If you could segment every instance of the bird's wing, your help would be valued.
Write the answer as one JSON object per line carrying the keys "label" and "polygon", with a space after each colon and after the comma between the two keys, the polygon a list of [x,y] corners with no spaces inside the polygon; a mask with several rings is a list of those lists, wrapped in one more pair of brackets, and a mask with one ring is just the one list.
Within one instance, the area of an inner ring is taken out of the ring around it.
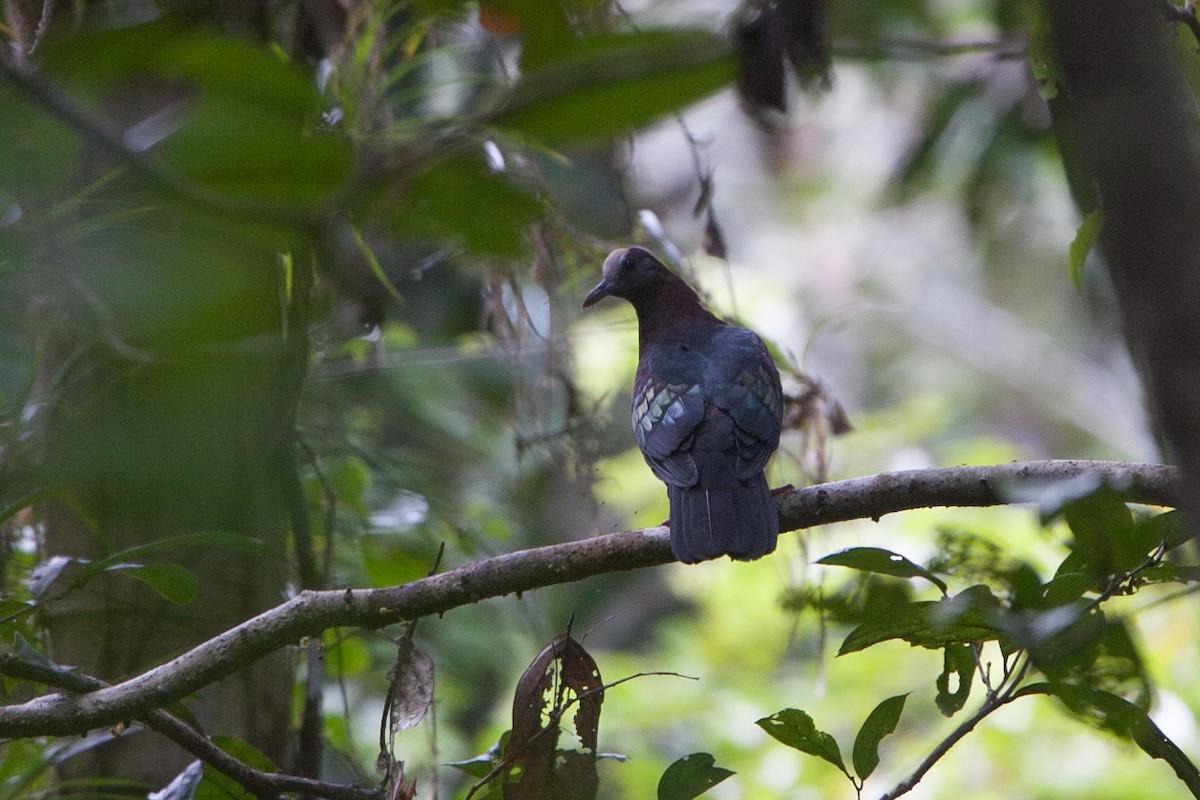
{"label": "bird's wing", "polygon": [[762,340],[750,330],[729,326],[714,337],[704,376],[704,389],[714,405],[726,412],[733,421],[738,453],[737,473],[740,480],[748,480],[763,469],[779,443],[782,414],[782,392],[778,372]]}
{"label": "bird's wing", "polygon": [[659,380],[651,375],[643,375],[635,383],[632,407],[632,420],[635,438],[648,464],[658,478],[668,484],[683,487],[693,486],[698,480],[697,467],[689,451],[691,439],[696,428],[704,418],[705,402],[701,385]]}

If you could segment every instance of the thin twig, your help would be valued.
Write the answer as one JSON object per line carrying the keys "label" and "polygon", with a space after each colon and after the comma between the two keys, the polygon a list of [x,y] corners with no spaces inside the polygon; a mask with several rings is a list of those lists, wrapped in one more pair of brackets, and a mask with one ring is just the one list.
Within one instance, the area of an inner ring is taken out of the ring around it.
{"label": "thin twig", "polygon": [[1027,671],[1028,661],[1022,658],[1018,667],[1008,672],[995,692],[989,692],[980,707],[975,713],[961,724],[935,747],[907,779],[879,799],[882,800],[894,800],[911,791],[938,761],[946,755],[952,747],[968,734],[981,722],[996,711],[1021,696],[1017,692]]}
{"label": "thin twig", "polygon": [[[260,800],[272,800],[287,792],[296,792],[329,800],[381,800],[379,790],[333,783],[280,773],[269,773],[253,768],[225,752],[206,736],[166,711],[155,709],[137,717],[149,728],[161,734],[189,753],[235,781]],[[2,653],[0,657],[0,674],[66,689],[73,692],[88,692],[108,688],[109,684],[99,679],[49,662],[39,663],[21,658],[11,653]]]}

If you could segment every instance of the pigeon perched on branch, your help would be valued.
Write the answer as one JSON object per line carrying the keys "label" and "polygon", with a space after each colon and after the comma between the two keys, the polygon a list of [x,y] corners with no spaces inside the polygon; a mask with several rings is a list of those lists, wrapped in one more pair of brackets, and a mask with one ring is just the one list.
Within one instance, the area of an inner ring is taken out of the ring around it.
{"label": "pigeon perched on branch", "polygon": [[778,370],[761,338],[749,330],[726,323],[707,311],[691,288],[643,248],[633,247],[615,250],[605,260],[602,280],[584,299],[585,308],[608,296],[623,298],[634,306],[639,323],[639,361],[632,392],[632,421],[636,441],[653,473],[667,485],[670,508],[670,538],[672,553],[681,562],[694,563],[727,555],[739,560],[754,560],[774,551],[778,532],[777,512],[763,470],[779,443],[783,401]]}

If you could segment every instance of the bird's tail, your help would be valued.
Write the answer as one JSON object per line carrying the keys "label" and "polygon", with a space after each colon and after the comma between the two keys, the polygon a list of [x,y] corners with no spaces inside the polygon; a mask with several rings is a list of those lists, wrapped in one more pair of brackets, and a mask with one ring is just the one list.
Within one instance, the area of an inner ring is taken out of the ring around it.
{"label": "bird's tail", "polygon": [[684,563],[695,563],[727,555],[738,560],[754,560],[772,552],[775,548],[779,529],[776,508],[764,475],[760,475],[734,489],[713,489],[668,487],[670,510],[670,542],[674,557]]}

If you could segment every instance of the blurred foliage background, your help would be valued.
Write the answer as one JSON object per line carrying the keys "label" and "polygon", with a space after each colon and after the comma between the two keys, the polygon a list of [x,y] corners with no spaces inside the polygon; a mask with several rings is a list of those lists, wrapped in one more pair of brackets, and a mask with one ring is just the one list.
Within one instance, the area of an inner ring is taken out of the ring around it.
{"label": "blurred foliage background", "polygon": [[[578,306],[610,247],[640,241],[670,258],[720,311],[759,331],[777,350],[799,410],[768,475],[773,486],[910,468],[1045,458],[1158,459],[1102,270],[1077,255],[1078,288],[1070,280],[1069,251],[1079,225],[1039,71],[1036,3],[896,0],[783,4],[812,14],[781,28],[774,3],[630,1],[415,3],[81,3],[42,16],[41,3],[10,3],[0,93],[0,490],[6,647],[31,647],[110,679],[126,678],[304,588],[391,586],[426,575],[443,543],[442,570],[498,553],[663,522],[667,499],[633,447],[626,408],[637,348],[632,310],[610,303],[583,315]],[[754,723],[786,706],[805,709],[846,747],[879,700],[911,691],[903,720],[866,792],[879,794],[902,780],[953,726],[933,703],[941,654],[895,642],[835,658],[847,626],[818,611],[821,599],[856,590],[849,571],[813,562],[849,545],[881,545],[923,563],[958,549],[988,563],[1023,560],[1048,575],[1069,550],[1067,529],[1018,509],[922,511],[783,537],[778,554],[753,564],[713,563],[610,576],[461,608],[420,625],[415,638],[437,668],[432,714],[395,741],[419,797],[463,797],[471,779],[447,764],[486,752],[507,729],[515,680],[544,643],[571,624],[609,681],[642,672],[679,673],[636,678],[608,691],[600,728],[600,797],[647,797],[670,762],[701,750],[737,774],[711,790],[712,797],[848,797],[853,790],[833,767],[780,746]],[[259,665],[253,696],[274,693],[283,704],[247,712],[267,732],[237,730],[276,760],[334,781],[371,785],[395,631],[339,630]],[[946,755],[911,797],[1177,797],[1171,768],[1107,734],[1080,725],[1043,697],[1003,710]],[[1196,752],[1199,686],[1193,605],[1168,588],[1129,599],[1124,609],[1156,688],[1152,717],[1187,753]],[[66,749],[50,739],[8,743],[0,767],[4,797],[47,796],[54,765],[103,794],[104,735]],[[844,407],[855,429],[834,439],[826,412]],[[6,678],[6,703],[33,697],[39,687]],[[1176,37],[1189,79],[1198,75],[1194,43]],[[245,706],[245,686],[210,703]],[[218,732],[243,722],[205,713]]]}

